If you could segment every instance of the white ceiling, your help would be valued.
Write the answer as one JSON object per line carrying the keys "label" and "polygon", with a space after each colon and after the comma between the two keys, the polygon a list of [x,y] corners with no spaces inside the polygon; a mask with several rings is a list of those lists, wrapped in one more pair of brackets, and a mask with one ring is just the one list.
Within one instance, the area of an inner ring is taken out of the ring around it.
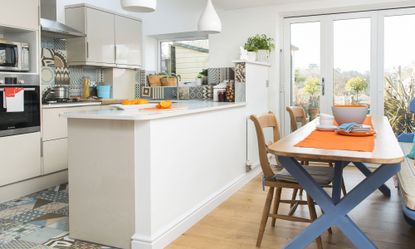
{"label": "white ceiling", "polygon": [[213,0],[213,2],[216,8],[221,9],[227,10],[254,7],[269,5],[287,4],[297,2],[306,2],[310,0]]}

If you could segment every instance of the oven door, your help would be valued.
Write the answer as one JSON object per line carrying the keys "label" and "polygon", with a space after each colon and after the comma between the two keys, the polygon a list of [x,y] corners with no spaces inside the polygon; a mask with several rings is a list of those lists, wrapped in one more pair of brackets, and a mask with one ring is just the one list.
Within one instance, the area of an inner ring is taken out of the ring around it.
{"label": "oven door", "polygon": [[[20,86],[12,85],[2,85],[0,88],[0,137],[22,134],[31,133],[40,131],[40,94],[39,86],[33,86],[25,85],[27,86],[18,85]],[[10,91],[10,89],[14,89],[23,88],[23,103],[19,103],[18,105],[23,105],[23,108],[18,108],[21,109],[17,111],[15,110],[11,111],[11,104],[17,104],[9,102],[9,107],[7,107],[6,88]]]}
{"label": "oven door", "polygon": [[19,70],[19,67],[18,62],[19,64],[18,56],[19,46],[16,42],[16,44],[10,43],[0,43],[0,70],[5,71],[15,71]]}

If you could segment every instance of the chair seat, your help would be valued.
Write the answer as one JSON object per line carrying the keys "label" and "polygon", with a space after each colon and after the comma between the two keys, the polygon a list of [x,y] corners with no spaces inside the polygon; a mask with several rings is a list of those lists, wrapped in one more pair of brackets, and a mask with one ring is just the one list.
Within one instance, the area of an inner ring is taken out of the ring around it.
{"label": "chair seat", "polygon": [[[328,185],[333,181],[334,175],[334,168],[327,167],[321,166],[303,166],[305,170],[309,173],[316,182],[321,185]],[[298,183],[296,179],[290,175],[290,173],[285,169],[283,169],[277,173],[274,177],[275,180],[289,182],[294,183]]]}

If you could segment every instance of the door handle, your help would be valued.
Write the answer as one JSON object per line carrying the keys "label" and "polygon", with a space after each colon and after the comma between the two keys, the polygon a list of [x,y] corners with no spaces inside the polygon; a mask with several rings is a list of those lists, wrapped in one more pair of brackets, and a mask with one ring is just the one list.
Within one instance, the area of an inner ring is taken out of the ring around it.
{"label": "door handle", "polygon": [[321,86],[322,84],[322,96],[326,95],[325,94],[325,78],[323,77],[321,81],[322,82]]}
{"label": "door handle", "polygon": [[86,43],[86,48],[87,58],[89,58],[89,42]]}

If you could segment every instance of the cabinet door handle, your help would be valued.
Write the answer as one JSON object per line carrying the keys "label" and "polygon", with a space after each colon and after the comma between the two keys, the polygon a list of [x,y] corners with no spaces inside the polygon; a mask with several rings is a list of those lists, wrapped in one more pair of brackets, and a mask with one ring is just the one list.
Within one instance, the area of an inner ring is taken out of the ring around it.
{"label": "cabinet door handle", "polygon": [[114,60],[117,61],[117,45],[114,45]]}
{"label": "cabinet door handle", "polygon": [[325,78],[323,77],[321,81],[322,83],[322,96],[326,95],[325,94]]}
{"label": "cabinet door handle", "polygon": [[87,58],[89,58],[89,42],[87,42],[86,45]]}

